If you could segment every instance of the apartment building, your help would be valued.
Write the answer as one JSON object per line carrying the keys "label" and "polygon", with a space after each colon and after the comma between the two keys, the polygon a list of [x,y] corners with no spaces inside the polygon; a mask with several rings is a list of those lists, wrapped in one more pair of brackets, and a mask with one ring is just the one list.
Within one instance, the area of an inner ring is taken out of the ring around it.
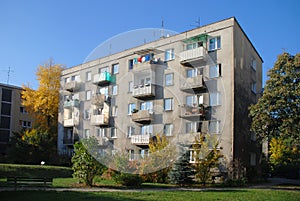
{"label": "apartment building", "polygon": [[81,138],[96,137],[99,141],[99,152],[103,153],[119,151],[128,153],[130,160],[137,160],[147,155],[149,140],[157,134],[165,135],[170,141],[180,144],[192,145],[196,133],[204,133],[212,139],[217,139],[225,159],[228,163],[235,159],[240,159],[248,166],[254,166],[258,164],[261,148],[255,141],[255,135],[250,133],[250,120],[248,116],[248,106],[258,100],[262,86],[262,59],[245,33],[235,18],[230,18],[171,36],[162,37],[158,40],[136,47],[75,66],[64,70],[61,76],[61,88],[58,137],[58,149],[61,154],[71,154],[73,150],[73,144]]}
{"label": "apartment building", "polygon": [[0,109],[1,112],[0,117],[0,154],[6,154],[9,141],[9,137],[10,138],[14,132],[18,132],[24,129],[31,128],[33,120],[26,111],[22,104],[21,97],[21,93],[23,89],[20,87],[0,83],[0,102],[1,100]]}

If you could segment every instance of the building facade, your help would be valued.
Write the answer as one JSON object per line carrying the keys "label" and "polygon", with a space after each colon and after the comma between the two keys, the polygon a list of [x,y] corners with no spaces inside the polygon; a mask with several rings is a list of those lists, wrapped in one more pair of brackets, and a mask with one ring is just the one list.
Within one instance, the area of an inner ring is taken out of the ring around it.
{"label": "building facade", "polygon": [[23,129],[27,129],[32,127],[33,120],[26,111],[24,107],[22,106],[22,102],[21,93],[23,89],[19,87],[0,83],[0,94],[1,100],[0,109],[1,113],[0,120],[0,154],[6,154],[8,146],[9,140],[13,133],[21,131]]}
{"label": "building facade", "polygon": [[58,138],[58,149],[61,154],[71,154],[73,150],[73,144],[81,138],[96,137],[99,142],[99,152],[118,151],[129,153],[129,160],[136,160],[148,154],[148,145],[151,138],[157,134],[165,135],[172,142],[189,145],[193,143],[195,134],[202,133],[218,141],[224,157],[228,163],[235,159],[240,159],[248,166],[256,166],[259,160],[261,149],[255,142],[255,136],[249,132],[250,120],[248,116],[248,106],[258,100],[262,86],[262,59],[234,17],[171,36],[164,37],[155,41],[63,70],[61,77],[61,89]]}

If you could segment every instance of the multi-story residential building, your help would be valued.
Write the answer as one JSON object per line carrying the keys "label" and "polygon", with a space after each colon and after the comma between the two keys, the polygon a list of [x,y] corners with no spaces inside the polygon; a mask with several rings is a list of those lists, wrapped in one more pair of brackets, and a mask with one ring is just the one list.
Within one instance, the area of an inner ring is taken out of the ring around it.
{"label": "multi-story residential building", "polygon": [[148,152],[149,139],[157,134],[165,135],[168,139],[189,145],[193,143],[195,134],[204,133],[215,139],[219,139],[219,145],[227,163],[239,158],[248,166],[256,166],[262,149],[255,142],[255,136],[249,132],[250,120],[248,116],[248,106],[257,101],[262,85],[262,59],[245,33],[234,17],[171,36],[164,37],[155,41],[63,70],[61,77],[61,86],[62,90],[59,115],[58,148],[61,153],[72,153],[73,145],[80,137],[85,138],[95,136],[99,141],[99,149],[104,152],[109,146],[112,151],[116,150],[128,152],[130,161],[145,156]]}
{"label": "multi-story residential building", "polygon": [[31,128],[33,120],[26,111],[24,107],[22,106],[22,102],[21,93],[23,89],[19,87],[0,83],[0,98],[1,103],[0,108],[1,113],[0,116],[0,154],[6,154],[9,141],[9,137],[10,138],[14,132],[18,132],[24,129]]}

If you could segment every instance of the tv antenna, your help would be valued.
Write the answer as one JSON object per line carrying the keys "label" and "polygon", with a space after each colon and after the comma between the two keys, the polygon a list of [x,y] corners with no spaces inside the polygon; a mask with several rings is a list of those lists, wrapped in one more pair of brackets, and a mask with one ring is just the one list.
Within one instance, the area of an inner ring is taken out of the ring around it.
{"label": "tv antenna", "polygon": [[198,17],[198,18],[195,22],[196,25],[191,25],[189,26],[200,27],[200,17]]}
{"label": "tv antenna", "polygon": [[161,38],[164,38],[164,20],[162,16],[161,26],[162,30],[161,28]]}
{"label": "tv antenna", "polygon": [[15,71],[11,70],[11,68],[9,65],[8,70],[3,70],[1,71],[6,71],[7,73],[7,84],[9,84],[10,74]]}

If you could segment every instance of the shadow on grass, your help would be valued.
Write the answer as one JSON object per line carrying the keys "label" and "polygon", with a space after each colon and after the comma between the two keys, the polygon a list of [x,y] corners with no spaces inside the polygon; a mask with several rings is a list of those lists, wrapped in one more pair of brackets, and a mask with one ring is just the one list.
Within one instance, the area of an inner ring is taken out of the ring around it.
{"label": "shadow on grass", "polygon": [[91,192],[81,192],[59,191],[61,192],[53,191],[7,191],[5,192],[0,192],[0,196],[2,201],[22,201],[26,200],[37,201],[43,200],[44,201],[54,201],[52,200],[59,201],[65,200],[80,201],[84,200],[95,201],[127,201],[131,200],[136,201],[142,201],[142,200],[135,198],[129,194],[119,193],[99,192],[95,193]]}

